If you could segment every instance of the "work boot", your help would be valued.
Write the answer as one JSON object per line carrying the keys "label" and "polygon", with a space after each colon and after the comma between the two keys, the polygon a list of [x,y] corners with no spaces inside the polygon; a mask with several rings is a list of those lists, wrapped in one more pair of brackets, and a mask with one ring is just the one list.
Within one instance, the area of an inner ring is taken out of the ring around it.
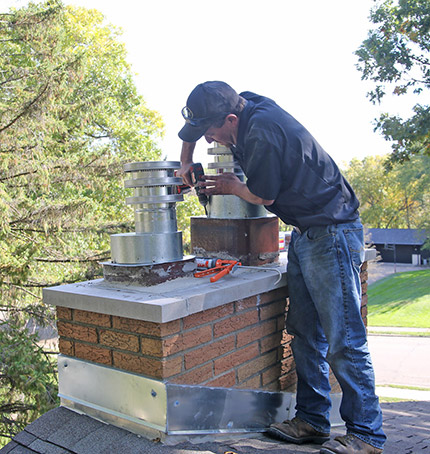
{"label": "work boot", "polygon": [[380,454],[384,451],[382,449],[374,447],[370,444],[366,443],[354,435],[350,434],[345,435],[347,436],[338,436],[331,440],[323,444],[320,451],[320,454]]}
{"label": "work boot", "polygon": [[295,417],[291,420],[287,420],[281,423],[277,423],[271,424],[267,432],[269,435],[286,442],[298,444],[309,443],[314,443],[321,444],[330,439],[329,433],[323,433],[318,431],[304,421],[297,417]]}

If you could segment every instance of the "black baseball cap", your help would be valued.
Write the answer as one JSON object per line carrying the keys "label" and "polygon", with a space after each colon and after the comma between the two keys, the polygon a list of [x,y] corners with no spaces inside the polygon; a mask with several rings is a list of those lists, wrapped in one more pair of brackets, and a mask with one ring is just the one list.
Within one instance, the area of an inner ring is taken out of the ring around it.
{"label": "black baseball cap", "polygon": [[240,98],[236,91],[225,82],[217,81],[209,81],[197,85],[188,97],[186,106],[182,110],[182,115],[186,122],[184,126],[178,133],[180,139],[186,142],[195,142],[201,138],[205,133],[216,121],[221,120],[229,114],[236,112],[238,107]]}

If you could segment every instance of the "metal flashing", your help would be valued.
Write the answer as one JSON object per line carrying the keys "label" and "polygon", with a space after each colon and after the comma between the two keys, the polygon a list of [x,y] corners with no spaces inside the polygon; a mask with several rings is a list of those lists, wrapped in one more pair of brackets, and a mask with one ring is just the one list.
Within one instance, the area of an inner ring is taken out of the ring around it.
{"label": "metal flashing", "polygon": [[[58,364],[59,368],[60,394],[63,406],[86,414],[100,420],[146,436],[157,433],[167,436],[264,432],[271,423],[292,418],[295,412],[295,394],[291,393],[244,389],[169,384],[132,373],[65,356],[59,355]],[[339,414],[340,394],[333,394],[332,425],[342,424]]]}

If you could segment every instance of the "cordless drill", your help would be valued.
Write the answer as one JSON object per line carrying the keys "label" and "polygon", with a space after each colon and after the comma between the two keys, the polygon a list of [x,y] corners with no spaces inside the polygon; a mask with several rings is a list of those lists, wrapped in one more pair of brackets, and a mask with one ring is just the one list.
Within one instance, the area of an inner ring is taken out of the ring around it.
{"label": "cordless drill", "polygon": [[[195,188],[196,194],[201,205],[204,207],[206,216],[208,215],[207,210],[208,198],[205,194],[201,193],[200,189],[198,186],[198,181],[204,181],[204,171],[201,163],[193,163],[190,168],[190,172],[191,180],[193,187]],[[190,189],[188,185],[184,184],[176,187],[179,194],[183,194],[187,193]]]}
{"label": "cordless drill", "polygon": [[207,209],[208,199],[207,195],[201,193],[198,183],[200,181],[204,181],[204,171],[201,163],[193,163],[190,168],[191,181],[194,187],[200,203],[204,208],[207,217]]}

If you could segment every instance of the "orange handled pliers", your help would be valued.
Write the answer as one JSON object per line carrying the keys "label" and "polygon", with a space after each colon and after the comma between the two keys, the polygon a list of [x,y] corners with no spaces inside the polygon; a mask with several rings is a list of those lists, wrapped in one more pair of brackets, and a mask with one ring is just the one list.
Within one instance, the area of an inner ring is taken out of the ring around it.
{"label": "orange handled pliers", "polygon": [[233,271],[236,266],[241,266],[241,262],[229,260],[219,260],[217,262],[218,266],[205,270],[194,273],[194,277],[198,278],[207,276],[212,274],[216,274],[209,279],[211,283],[218,281],[222,277]]}

